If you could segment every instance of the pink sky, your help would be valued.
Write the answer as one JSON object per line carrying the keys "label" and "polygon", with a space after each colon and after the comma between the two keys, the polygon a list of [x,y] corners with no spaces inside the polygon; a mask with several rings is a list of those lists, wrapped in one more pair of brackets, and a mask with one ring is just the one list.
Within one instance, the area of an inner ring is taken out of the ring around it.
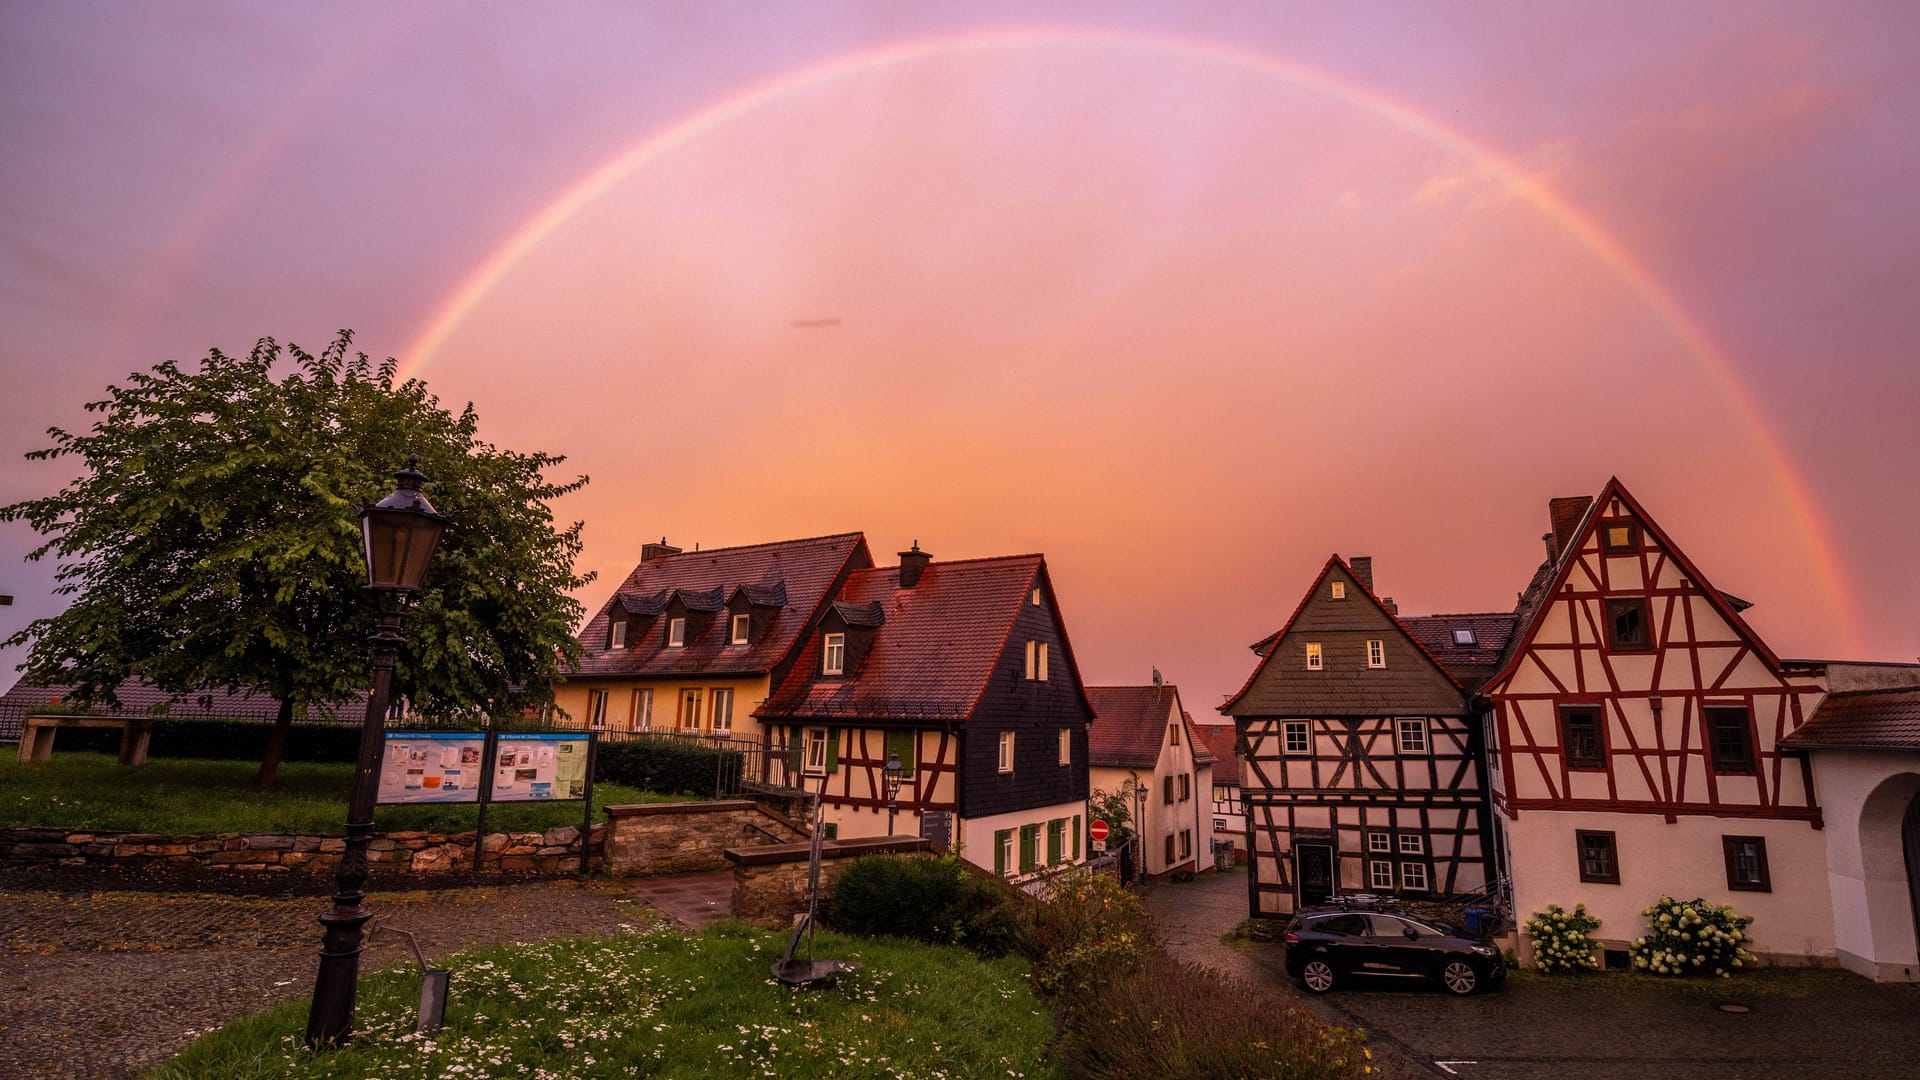
{"label": "pink sky", "polygon": [[[1832,9],[1748,3],[1717,5],[1158,5],[578,5],[473,9],[464,5],[9,5],[0,19],[0,371],[0,501],[45,494],[68,474],[19,458],[130,370],[273,336],[316,347],[347,325],[370,353],[398,355],[452,405],[473,400],[492,441],[565,453],[593,484],[555,509],[585,521],[593,606],[652,538],[712,547],[861,528],[883,560],[916,539],[939,559],[1042,550],[1048,556],[1084,675],[1092,683],[1144,682],[1157,665],[1202,716],[1252,668],[1245,644],[1278,627],[1329,553],[1375,556],[1377,585],[1409,612],[1507,609],[1539,560],[1549,497],[1593,492],[1617,473],[1720,587],[1757,602],[1748,617],[1781,655],[1913,660],[1920,647],[1916,487],[1920,263],[1920,8],[1898,3]],[[56,609],[48,567],[21,562],[33,534],[0,525],[0,631]]]}

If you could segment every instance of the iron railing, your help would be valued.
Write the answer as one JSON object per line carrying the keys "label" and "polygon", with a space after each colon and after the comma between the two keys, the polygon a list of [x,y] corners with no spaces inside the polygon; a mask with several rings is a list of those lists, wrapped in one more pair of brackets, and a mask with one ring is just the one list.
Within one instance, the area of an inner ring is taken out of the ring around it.
{"label": "iron railing", "polygon": [[799,748],[791,748],[701,731],[665,729],[643,729],[631,731],[601,730],[601,739],[606,742],[641,742],[652,740],[695,745],[716,751],[713,793],[715,799],[738,797],[760,791],[787,795],[803,793]]}

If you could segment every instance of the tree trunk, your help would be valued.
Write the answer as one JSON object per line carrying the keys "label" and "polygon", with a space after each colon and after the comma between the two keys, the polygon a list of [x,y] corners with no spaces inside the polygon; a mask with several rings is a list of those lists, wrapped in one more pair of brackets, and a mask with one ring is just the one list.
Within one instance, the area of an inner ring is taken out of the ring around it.
{"label": "tree trunk", "polygon": [[255,788],[268,788],[274,783],[283,754],[292,719],[293,703],[290,696],[281,698],[279,711],[254,784]]}

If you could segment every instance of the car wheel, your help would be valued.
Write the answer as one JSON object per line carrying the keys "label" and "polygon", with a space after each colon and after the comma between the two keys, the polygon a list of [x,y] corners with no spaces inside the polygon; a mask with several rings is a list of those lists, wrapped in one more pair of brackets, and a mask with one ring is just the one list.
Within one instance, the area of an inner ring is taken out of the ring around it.
{"label": "car wheel", "polygon": [[1302,979],[1307,989],[1314,993],[1324,993],[1332,989],[1335,981],[1335,973],[1326,959],[1316,958],[1308,960],[1302,969]]}
{"label": "car wheel", "polygon": [[1441,981],[1446,990],[1454,994],[1463,996],[1472,994],[1478,986],[1478,976],[1471,964],[1464,959],[1454,958],[1446,961],[1441,972]]}

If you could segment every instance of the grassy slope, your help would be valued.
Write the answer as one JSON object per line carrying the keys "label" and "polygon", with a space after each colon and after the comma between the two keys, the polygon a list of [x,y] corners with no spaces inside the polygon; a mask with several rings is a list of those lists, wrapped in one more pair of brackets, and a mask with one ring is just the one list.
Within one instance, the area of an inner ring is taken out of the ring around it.
{"label": "grassy slope", "polygon": [[796,992],[772,980],[768,966],[784,950],[786,936],[728,925],[692,937],[662,929],[618,938],[487,949],[455,958],[446,1029],[428,1038],[410,1034],[418,992],[418,975],[396,971],[374,976],[361,985],[355,1043],[338,1052],[315,1054],[300,1047],[307,1006],[304,1000],[238,1022],[202,1039],[151,1075],[153,1080],[280,1078],[547,1076],[575,1078],[868,1077],[1057,1077],[1041,1054],[1053,1031],[1049,1014],[1028,990],[1022,961],[983,961],[960,949],[819,935],[816,956],[860,960],[867,966],[827,988]]}
{"label": "grassy slope", "polygon": [[[274,787],[262,792],[251,787],[257,763],[155,758],[138,767],[121,768],[111,754],[57,753],[46,763],[21,764],[9,758],[0,761],[0,827],[37,826],[182,834],[230,832],[342,834],[354,766],[347,764],[284,763]],[[461,832],[475,828],[476,805],[383,806],[376,811],[376,826],[385,831]],[[531,830],[582,823],[584,806],[578,801],[546,804],[494,804],[488,808],[488,831]],[[663,797],[616,785],[600,784],[595,787],[595,820],[604,820],[598,808],[610,804],[661,801]]]}

